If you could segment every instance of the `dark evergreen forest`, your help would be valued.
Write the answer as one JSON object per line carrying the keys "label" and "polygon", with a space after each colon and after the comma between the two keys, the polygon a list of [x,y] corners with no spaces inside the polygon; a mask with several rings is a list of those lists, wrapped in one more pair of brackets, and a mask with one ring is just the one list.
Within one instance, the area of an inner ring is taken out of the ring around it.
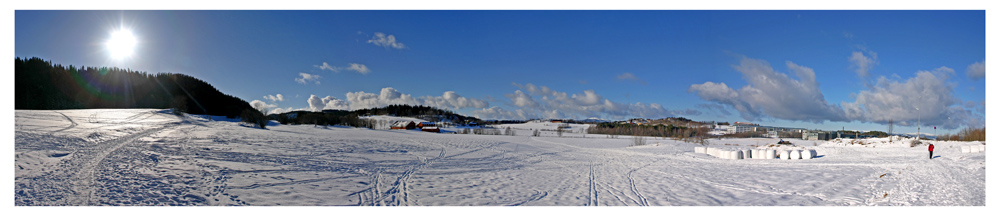
{"label": "dark evergreen forest", "polygon": [[118,108],[175,108],[185,113],[224,116],[234,118],[249,113],[259,116],[264,116],[254,109],[244,100],[224,94],[206,82],[184,74],[164,73],[151,74],[119,68],[62,66],[36,57],[25,59],[17,57],[15,61],[15,109],[31,109],[40,110],[63,109]]}

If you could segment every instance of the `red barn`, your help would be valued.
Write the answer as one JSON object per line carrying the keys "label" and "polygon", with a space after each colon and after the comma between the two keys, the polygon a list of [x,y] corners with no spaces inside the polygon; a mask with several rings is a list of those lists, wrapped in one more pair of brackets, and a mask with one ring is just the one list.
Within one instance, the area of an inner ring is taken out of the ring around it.
{"label": "red barn", "polygon": [[430,127],[436,127],[435,123],[431,122],[422,122],[416,125],[418,126],[415,126],[419,128]]}
{"label": "red barn", "polygon": [[440,129],[437,127],[424,127],[420,130],[427,132],[433,132],[440,133]]}
{"label": "red barn", "polygon": [[393,123],[390,127],[390,129],[405,129],[407,130],[416,128],[416,124],[412,121],[400,121]]}

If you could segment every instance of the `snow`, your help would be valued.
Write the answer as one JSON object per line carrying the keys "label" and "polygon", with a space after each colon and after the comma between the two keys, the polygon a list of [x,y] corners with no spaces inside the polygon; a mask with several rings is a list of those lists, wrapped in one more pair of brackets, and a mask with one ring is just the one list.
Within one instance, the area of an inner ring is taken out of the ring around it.
{"label": "snow", "polygon": [[[857,206],[985,206],[985,153],[961,153],[961,146],[982,145],[974,142],[936,142],[935,159],[927,159],[926,146],[909,147],[907,140],[874,139],[821,141],[791,140],[793,145],[776,145],[778,139],[762,138],[705,140],[704,144],[654,137],[647,138],[647,145],[633,146],[632,137],[583,133],[587,125],[571,124],[560,138],[553,123],[503,124],[517,130],[516,136],[433,133],[405,130],[378,130],[342,127],[321,128],[310,125],[274,125],[261,129],[241,126],[235,119],[203,116],[176,116],[165,110],[141,109],[97,109],[89,110],[15,110],[14,205],[200,205],[217,206],[240,205],[270,206],[391,205],[438,206],[674,206],[838,205]],[[761,150],[772,159],[775,151],[814,150],[819,154],[809,160],[726,160],[712,155]],[[546,130],[538,137],[532,137],[531,129]],[[707,154],[695,153],[695,147],[704,147]]]}

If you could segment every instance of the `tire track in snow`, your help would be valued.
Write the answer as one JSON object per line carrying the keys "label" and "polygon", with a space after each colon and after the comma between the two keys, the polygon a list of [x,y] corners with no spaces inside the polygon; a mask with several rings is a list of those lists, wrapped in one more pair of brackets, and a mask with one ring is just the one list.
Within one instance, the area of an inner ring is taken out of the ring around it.
{"label": "tire track in snow", "polygon": [[66,115],[60,112],[55,112],[61,115],[68,121],[72,124],[71,125],[65,128],[51,132],[48,134],[50,135],[67,130],[74,128],[79,124]]}
{"label": "tire track in snow", "polygon": [[78,196],[71,202],[75,205],[93,205],[95,173],[95,168],[107,158],[109,154],[126,145],[138,139],[163,130],[173,125],[169,125],[161,128],[152,129],[102,142],[96,145],[98,148],[95,157],[91,159],[81,166],[78,172],[74,176],[73,187],[74,193]]}
{"label": "tire track in snow", "polygon": [[599,205],[599,201],[595,172],[593,163],[592,160],[589,167],[590,169],[589,176],[588,181],[589,179],[588,192],[589,192],[588,197],[588,201],[587,206],[597,206]]}
{"label": "tire track in snow", "polygon": [[633,177],[633,173],[638,170],[645,167],[645,166],[630,170],[627,174],[627,178],[629,181],[629,185],[631,190],[637,197],[640,202],[639,204],[642,206],[649,206],[647,199],[640,193],[635,183],[635,181]]}
{"label": "tire track in snow", "polygon": [[[372,181],[368,188],[359,192],[359,200],[366,200],[360,195],[367,190],[370,194],[367,203],[359,201],[359,205],[394,205],[398,206],[405,205],[415,205],[419,203],[415,200],[411,200],[407,182],[413,174],[423,168],[435,161],[445,158],[447,153],[446,148],[442,146],[437,158],[426,159],[416,154],[417,160],[417,164],[410,167],[397,176],[394,182],[387,186],[388,188],[383,193],[381,182],[383,178],[381,174],[383,169],[373,174]],[[426,144],[415,140],[411,140],[411,142]],[[439,146],[441,144],[434,144]]]}

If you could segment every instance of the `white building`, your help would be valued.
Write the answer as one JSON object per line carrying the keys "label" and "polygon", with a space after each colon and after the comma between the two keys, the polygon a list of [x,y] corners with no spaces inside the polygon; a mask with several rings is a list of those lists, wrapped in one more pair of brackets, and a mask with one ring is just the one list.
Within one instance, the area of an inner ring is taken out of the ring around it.
{"label": "white building", "polygon": [[759,126],[751,125],[732,125],[728,127],[727,132],[731,134],[736,133],[752,132],[756,132],[761,129],[760,128]]}

